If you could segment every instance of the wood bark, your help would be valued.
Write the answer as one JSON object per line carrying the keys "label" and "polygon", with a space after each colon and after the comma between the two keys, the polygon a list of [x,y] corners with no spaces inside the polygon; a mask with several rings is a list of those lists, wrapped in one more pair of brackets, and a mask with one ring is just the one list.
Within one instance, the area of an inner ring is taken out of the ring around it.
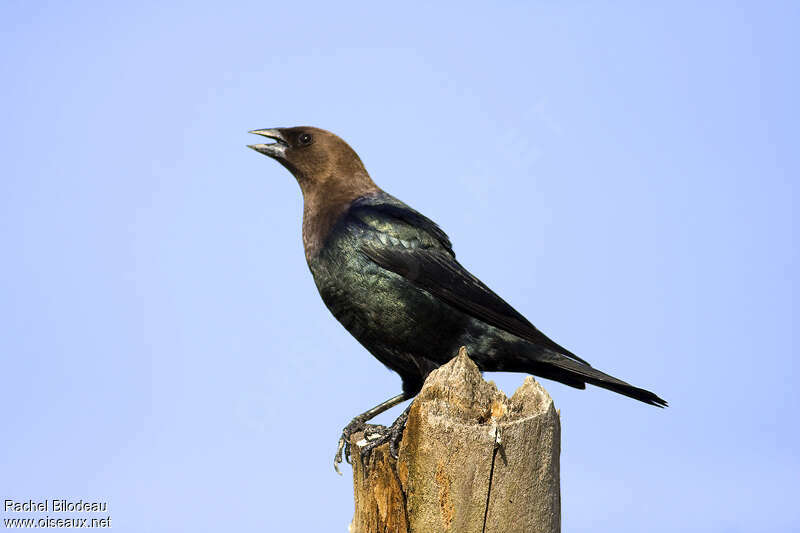
{"label": "wood bark", "polygon": [[367,461],[362,461],[359,450],[363,435],[357,434],[351,439],[355,503],[355,514],[349,530],[353,533],[505,533],[526,532],[556,533],[560,531],[560,493],[559,480],[560,420],[549,394],[530,376],[509,400],[492,382],[484,381],[477,367],[469,358],[464,347],[454,359],[431,373],[412,405],[397,460],[390,457],[387,443],[375,449]]}

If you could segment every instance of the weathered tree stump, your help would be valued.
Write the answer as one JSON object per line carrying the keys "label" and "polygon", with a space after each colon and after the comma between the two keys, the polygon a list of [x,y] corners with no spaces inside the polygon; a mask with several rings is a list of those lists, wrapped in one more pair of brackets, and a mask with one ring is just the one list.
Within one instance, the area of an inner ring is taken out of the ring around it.
{"label": "weathered tree stump", "polygon": [[559,480],[560,420],[549,394],[530,376],[509,400],[493,383],[484,381],[477,367],[469,358],[465,348],[461,348],[457,357],[431,373],[412,405],[397,462],[389,455],[388,444],[375,448],[366,465],[361,460],[358,443],[362,438],[361,433],[352,437],[355,514],[349,530],[353,533],[499,533],[532,532],[555,533],[560,531],[560,495]]}

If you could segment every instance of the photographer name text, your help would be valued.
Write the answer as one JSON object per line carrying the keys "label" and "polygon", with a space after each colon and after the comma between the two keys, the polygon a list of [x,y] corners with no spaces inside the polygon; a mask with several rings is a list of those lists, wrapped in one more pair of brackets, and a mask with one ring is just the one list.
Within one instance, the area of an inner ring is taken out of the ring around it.
{"label": "photographer name text", "polygon": [[39,501],[32,500],[22,501],[18,501],[7,499],[4,502],[4,508],[5,512],[107,512],[107,502],[91,502],[82,500],[72,501],[61,499],[47,499]]}

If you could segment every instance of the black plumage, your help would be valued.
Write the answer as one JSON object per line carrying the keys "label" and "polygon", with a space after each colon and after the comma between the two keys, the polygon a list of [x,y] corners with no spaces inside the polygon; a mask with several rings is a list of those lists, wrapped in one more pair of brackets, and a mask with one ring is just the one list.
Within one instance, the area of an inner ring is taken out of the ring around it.
{"label": "black plumage", "polygon": [[[582,389],[587,382],[658,407],[667,403],[652,392],[633,386],[593,368],[587,362],[549,339],[512,307],[457,262],[449,237],[431,220],[375,186],[355,152],[337,136],[318,128],[303,127],[283,129],[254,131],[278,142],[251,147],[278,160],[296,176],[304,195],[303,237],[307,261],[323,301],[345,328],[380,361],[401,376],[404,393],[392,400],[409,398],[418,393],[427,374],[453,357],[460,346],[466,346],[471,357],[482,371],[526,372]],[[349,430],[362,426],[366,420],[358,420]],[[374,409],[364,414],[374,416]]]}
{"label": "black plumage", "polygon": [[466,346],[471,357],[482,371],[528,372],[580,388],[591,383],[654,405],[665,404],[657,396],[600,372],[544,335],[520,314],[462,266],[456,259],[447,236],[436,224],[390,195],[381,191],[358,199],[334,226],[321,252],[308,262],[322,298],[335,317],[378,359],[401,376],[405,393],[415,396],[428,372],[449,360],[461,346]]}

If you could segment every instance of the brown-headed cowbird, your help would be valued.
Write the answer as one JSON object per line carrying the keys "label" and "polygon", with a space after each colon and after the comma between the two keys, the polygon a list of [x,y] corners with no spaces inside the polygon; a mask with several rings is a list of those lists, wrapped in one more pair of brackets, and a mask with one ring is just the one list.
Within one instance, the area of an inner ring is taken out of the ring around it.
{"label": "brown-headed cowbird", "polygon": [[[589,383],[661,408],[668,404],[652,392],[636,387],[591,367],[587,362],[552,341],[466,269],[456,259],[448,236],[432,221],[376,186],[355,151],[338,136],[314,126],[257,130],[250,132],[272,139],[276,143],[251,145],[252,149],[276,159],[296,177],[304,198],[302,236],[306,258],[322,299],[334,316],[368,351],[402,378],[402,393],[360,415],[344,428],[334,464],[340,463],[342,446],[349,455],[349,435],[364,428],[369,419],[418,393],[427,375],[455,355],[460,346],[466,346],[472,359],[482,371],[525,372],[582,389]],[[407,410],[389,429],[364,448],[365,453],[389,439],[393,455],[405,424]]]}

